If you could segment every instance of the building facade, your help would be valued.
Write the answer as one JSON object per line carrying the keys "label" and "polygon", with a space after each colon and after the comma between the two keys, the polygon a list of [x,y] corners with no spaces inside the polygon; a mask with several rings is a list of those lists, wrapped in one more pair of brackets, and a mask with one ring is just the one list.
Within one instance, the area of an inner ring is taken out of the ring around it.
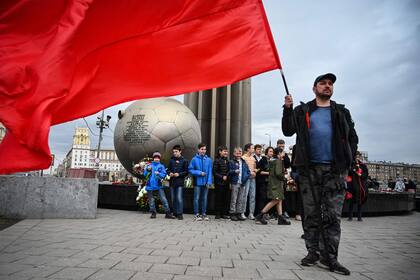
{"label": "building facade", "polygon": [[117,157],[114,149],[101,149],[99,155],[99,162],[97,159],[97,149],[91,149],[90,137],[88,128],[81,128],[79,127],[75,129],[72,146],[62,163],[57,167],[57,176],[66,177],[69,169],[94,169],[98,170],[99,178],[105,181],[115,180],[119,178],[119,173],[124,169]]}
{"label": "building facade", "polygon": [[368,168],[370,177],[375,178],[379,181],[387,182],[389,179],[394,180],[398,177],[403,178],[411,179],[415,182],[420,182],[420,165],[418,164],[395,163],[382,161],[377,162],[373,161],[371,162],[367,161],[366,164]]}

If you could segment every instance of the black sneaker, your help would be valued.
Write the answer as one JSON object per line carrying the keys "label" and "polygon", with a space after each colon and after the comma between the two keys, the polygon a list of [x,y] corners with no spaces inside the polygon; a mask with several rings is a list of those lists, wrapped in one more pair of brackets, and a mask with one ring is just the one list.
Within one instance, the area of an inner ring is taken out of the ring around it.
{"label": "black sneaker", "polygon": [[349,275],[351,274],[349,270],[338,262],[339,261],[335,261],[331,264],[332,265],[328,264],[327,260],[323,259],[321,259],[320,263],[328,268],[329,268],[330,271],[333,272],[344,275]]}
{"label": "black sneaker", "polygon": [[238,221],[238,219],[237,214],[231,214],[230,219],[233,221]]}
{"label": "black sneaker", "polygon": [[183,220],[183,215],[182,214],[178,214],[177,217],[178,220]]}
{"label": "black sneaker", "polygon": [[259,222],[264,225],[267,225],[268,222],[266,221],[263,214],[262,213],[258,214],[255,218],[255,221],[258,222]]}
{"label": "black sneaker", "polygon": [[229,219],[232,218],[228,215],[222,215],[222,219]]}
{"label": "black sneaker", "polygon": [[152,212],[152,213],[150,217],[151,219],[155,219],[156,217],[156,212]]}
{"label": "black sneaker", "polygon": [[171,213],[166,213],[165,216],[166,219],[176,219],[176,217]]}
{"label": "black sneaker", "polygon": [[362,222],[363,220],[360,216],[358,219],[359,222]]}
{"label": "black sneaker", "polygon": [[217,215],[216,214],[215,219],[221,219],[222,218],[221,215]]}
{"label": "black sneaker", "polygon": [[301,261],[301,265],[306,266],[311,266],[317,263],[320,258],[319,256],[320,255],[315,252],[308,252],[308,255],[304,257]]}
{"label": "black sneaker", "polygon": [[279,215],[278,220],[278,225],[289,225],[291,224],[290,220],[288,220],[285,216],[281,215]]}

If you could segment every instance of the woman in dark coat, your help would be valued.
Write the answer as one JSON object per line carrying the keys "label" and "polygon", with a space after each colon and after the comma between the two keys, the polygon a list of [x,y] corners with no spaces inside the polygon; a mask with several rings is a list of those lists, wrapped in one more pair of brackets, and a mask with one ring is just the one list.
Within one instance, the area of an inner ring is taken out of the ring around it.
{"label": "woman in dark coat", "polygon": [[367,189],[366,184],[368,176],[368,169],[366,165],[361,161],[361,156],[360,152],[356,152],[356,162],[355,167],[350,174],[351,178],[351,182],[348,183],[349,191],[352,195],[349,201],[349,215],[348,220],[352,221],[353,213],[353,209],[354,204],[357,204],[357,211],[358,221],[362,221],[362,205],[366,202],[367,198]]}
{"label": "woman in dark coat", "polygon": [[285,170],[283,161],[284,153],[276,148],[274,152],[275,156],[277,159],[269,162],[269,173],[267,189],[267,198],[272,200],[262,209],[261,213],[256,216],[256,220],[262,224],[268,224],[267,220],[265,220],[264,216],[272,207],[276,206],[278,214],[278,225],[290,225],[290,221],[283,215],[282,202],[284,200]]}

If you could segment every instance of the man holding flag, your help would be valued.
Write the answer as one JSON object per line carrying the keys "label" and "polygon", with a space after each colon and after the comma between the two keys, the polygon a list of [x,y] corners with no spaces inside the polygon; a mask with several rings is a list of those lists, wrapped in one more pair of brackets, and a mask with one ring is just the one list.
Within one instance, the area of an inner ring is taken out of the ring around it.
{"label": "man holding flag", "polygon": [[296,154],[292,164],[297,167],[304,210],[304,221],[305,241],[308,254],[301,262],[305,266],[315,265],[319,260],[321,264],[327,266],[330,270],[346,275],[350,275],[350,271],[339,263],[337,259],[341,231],[340,224],[341,214],[344,201],[345,187],[345,178],[354,160],[357,149],[358,139],[349,110],[342,105],[331,100],[336,76],[330,72],[316,78],[313,85],[313,91],[315,95],[315,99],[307,103],[303,103],[294,109],[292,95],[287,95],[285,99],[282,122],[282,129],[285,136],[291,136],[296,133]]}

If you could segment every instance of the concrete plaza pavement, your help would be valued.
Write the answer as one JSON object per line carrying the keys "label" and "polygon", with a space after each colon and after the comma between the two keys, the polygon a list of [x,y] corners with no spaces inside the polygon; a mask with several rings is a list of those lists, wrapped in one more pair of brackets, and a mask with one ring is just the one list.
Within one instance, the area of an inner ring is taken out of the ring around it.
{"label": "concrete plaza pavement", "polygon": [[351,270],[351,276],[342,276],[315,266],[309,268],[300,266],[300,260],[305,254],[304,242],[300,237],[302,232],[300,222],[292,221],[292,226],[278,226],[273,221],[267,226],[259,225],[252,221],[236,222],[212,219],[207,222],[193,222],[193,215],[186,215],[183,221],[164,219],[163,214],[154,220],[149,219],[149,214],[131,211],[99,209],[97,219],[74,220],[68,219],[24,220],[0,231],[0,279],[111,279],[116,280],[135,279],[190,279],[194,280],[207,279],[318,279],[322,280],[345,279],[420,279],[420,213],[416,212],[403,216],[369,217],[362,222],[342,220],[342,239],[339,252],[339,260]]}

